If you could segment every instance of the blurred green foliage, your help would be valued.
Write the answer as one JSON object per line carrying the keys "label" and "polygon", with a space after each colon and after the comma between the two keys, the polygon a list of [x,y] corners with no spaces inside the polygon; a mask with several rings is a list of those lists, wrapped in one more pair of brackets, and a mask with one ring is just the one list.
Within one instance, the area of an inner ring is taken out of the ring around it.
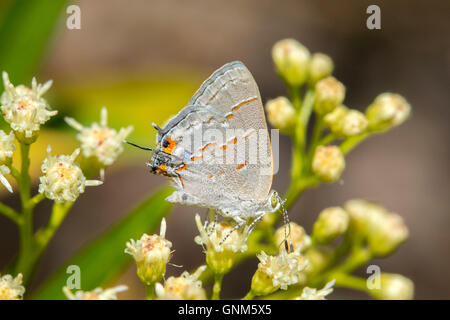
{"label": "blurred green foliage", "polygon": [[[34,74],[41,61],[42,57],[54,31],[63,10],[70,1],[64,0],[6,0],[0,7],[0,70],[8,72],[13,83],[19,83],[28,82]],[[0,85],[0,92],[3,92],[3,82]]]}

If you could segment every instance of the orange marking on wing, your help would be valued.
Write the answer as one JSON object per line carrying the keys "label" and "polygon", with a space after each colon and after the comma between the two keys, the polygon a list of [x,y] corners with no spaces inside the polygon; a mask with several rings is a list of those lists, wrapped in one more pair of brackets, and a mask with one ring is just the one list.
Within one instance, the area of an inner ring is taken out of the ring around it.
{"label": "orange marking on wing", "polygon": [[188,168],[188,165],[186,164],[183,165],[185,166],[175,169],[175,171],[180,171],[184,170]]}
{"label": "orange marking on wing", "polygon": [[212,174],[208,174],[208,178],[210,178],[210,179],[214,177],[214,175]]}
{"label": "orange marking on wing", "polygon": [[218,174],[220,175],[224,175],[226,173],[223,171]]}
{"label": "orange marking on wing", "polygon": [[190,159],[191,161],[195,161],[203,158],[203,156],[192,156]]}
{"label": "orange marking on wing", "polygon": [[229,114],[225,117],[228,119],[230,119],[234,117],[234,115],[233,114]]}
{"label": "orange marking on wing", "polygon": [[221,148],[223,150],[225,150],[227,147],[227,145],[222,145]]}
{"label": "orange marking on wing", "polygon": [[164,172],[168,169],[167,168],[166,164],[161,164],[163,165],[158,166],[158,170]]}
{"label": "orange marking on wing", "polygon": [[206,151],[209,147],[212,147],[218,145],[215,143],[209,143],[207,144],[202,148],[199,150],[202,152]]}
{"label": "orange marking on wing", "polygon": [[232,110],[233,112],[238,110],[239,109],[243,106],[248,104],[256,100],[258,98],[253,98],[242,102],[238,105],[232,108]]}
{"label": "orange marking on wing", "polygon": [[172,153],[174,150],[177,144],[176,141],[171,139],[172,138],[167,138],[167,142],[170,144],[168,146],[163,148],[163,150],[165,153],[172,154]]}
{"label": "orange marking on wing", "polygon": [[230,144],[236,144],[238,140],[235,136],[234,138],[229,140],[227,143]]}
{"label": "orange marking on wing", "polygon": [[235,168],[238,170],[242,169],[246,164],[247,166],[247,161],[245,161],[245,162],[240,164]]}

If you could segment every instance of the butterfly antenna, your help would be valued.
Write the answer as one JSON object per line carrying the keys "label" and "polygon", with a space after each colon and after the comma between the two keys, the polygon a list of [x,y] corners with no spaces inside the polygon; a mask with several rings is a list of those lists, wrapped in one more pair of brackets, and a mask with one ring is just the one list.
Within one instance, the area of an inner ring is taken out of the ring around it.
{"label": "butterfly antenna", "polygon": [[123,142],[138,148],[143,150],[152,151],[156,151],[153,148],[143,147],[128,141],[124,140],[123,141]]}

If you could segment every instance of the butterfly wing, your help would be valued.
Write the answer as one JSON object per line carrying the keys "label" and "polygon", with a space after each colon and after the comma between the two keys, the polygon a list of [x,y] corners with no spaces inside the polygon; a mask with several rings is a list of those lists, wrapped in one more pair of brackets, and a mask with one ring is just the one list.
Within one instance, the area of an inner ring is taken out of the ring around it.
{"label": "butterfly wing", "polygon": [[208,203],[218,203],[232,199],[241,199],[263,201],[267,196],[271,188],[273,163],[270,142],[261,97],[256,83],[248,69],[240,62],[232,62],[225,65],[213,73],[202,85],[192,98],[187,106],[176,116],[170,120],[164,128],[160,130],[157,141],[163,149],[168,145],[167,141],[175,147],[169,150],[175,156],[183,160],[184,166],[179,166],[177,173],[180,178],[184,192]]}

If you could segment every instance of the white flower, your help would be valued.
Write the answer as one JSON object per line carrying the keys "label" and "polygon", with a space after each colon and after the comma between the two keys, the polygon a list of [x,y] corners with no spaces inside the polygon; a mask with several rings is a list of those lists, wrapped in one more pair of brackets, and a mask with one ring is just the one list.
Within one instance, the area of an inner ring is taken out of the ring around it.
{"label": "white flower", "polygon": [[209,223],[205,221],[204,225],[202,225],[201,220],[198,214],[195,217],[196,224],[199,231],[200,235],[195,237],[195,242],[200,245],[205,245],[208,249],[210,248],[217,252],[230,251],[235,252],[245,252],[247,249],[247,240],[248,234],[244,231],[245,232],[240,232],[237,230],[229,235],[227,239],[221,244],[220,243],[228,234],[230,230],[232,230],[233,226],[223,223]]}
{"label": "white flower", "polygon": [[101,115],[100,124],[95,122],[89,127],[85,127],[72,118],[66,117],[65,120],[68,124],[80,132],[77,136],[78,139],[81,143],[81,147],[83,155],[85,158],[94,157],[104,166],[111,165],[123,151],[123,140],[132,132],[133,128],[132,126],[125,128],[121,128],[118,133],[115,129],[107,127],[107,110],[104,106],[101,111]]}
{"label": "white flower", "polygon": [[328,282],[322,289],[318,290],[314,288],[305,287],[302,292],[301,296],[296,298],[295,300],[325,300],[326,296],[332,293],[335,280]]}
{"label": "white flower", "polygon": [[163,300],[206,300],[206,295],[205,291],[202,287],[202,283],[198,279],[203,272],[206,268],[206,266],[201,266],[192,274],[190,274],[186,271],[182,273],[180,277],[170,277],[165,281],[164,286],[159,283],[156,283],[155,288],[155,292],[158,299]]}
{"label": "white flower", "polygon": [[129,288],[125,285],[121,285],[111,288],[107,289],[97,288],[91,291],[86,291],[79,290],[73,294],[68,287],[63,287],[63,291],[66,296],[69,300],[117,300],[117,293],[125,291]]}
{"label": "white flower", "polygon": [[277,256],[269,256],[263,251],[257,256],[260,261],[258,268],[252,280],[252,290],[257,295],[269,294],[279,288],[286,290],[288,286],[298,283],[299,279],[299,275],[302,270],[304,270],[308,263],[309,262],[300,255],[300,247],[292,252],[288,253],[283,249]]}
{"label": "white flower", "polygon": [[343,155],[339,147],[332,145],[329,146],[320,146],[316,148],[312,163],[312,170],[318,177],[324,181],[328,182],[332,182],[338,180],[342,172],[345,168],[345,160]]}
{"label": "white flower", "polygon": [[0,130],[0,164],[6,164],[10,162],[13,155],[13,153],[16,149],[16,147],[14,143],[14,135],[12,131],[8,134],[7,134],[2,130]]}
{"label": "white flower", "polygon": [[[244,252],[247,250],[248,226],[241,232],[240,230],[236,230],[230,234],[229,233],[233,227],[232,225],[224,223],[210,223],[206,222],[203,226],[199,215],[197,214],[195,217],[196,224],[199,231],[200,235],[195,237],[194,241],[198,244],[206,247],[206,262],[213,272],[217,274],[225,274],[231,269],[238,257],[238,252]],[[228,238],[222,243],[221,243],[226,236]]]}
{"label": "white flower", "polygon": [[47,147],[47,156],[44,160],[41,169],[44,175],[40,177],[39,192],[45,194],[46,197],[57,202],[72,202],[76,200],[80,194],[84,192],[86,186],[97,186],[102,184],[102,182],[97,180],[86,180],[78,164],[74,162],[81,150],[76,149],[71,156],[61,155],[52,156],[50,146]]}
{"label": "white flower", "polygon": [[136,262],[137,266],[137,274],[143,283],[149,285],[161,280],[165,273],[167,264],[170,259],[172,243],[165,239],[166,227],[166,222],[164,218],[161,220],[160,235],[151,235],[143,234],[141,238],[136,241],[132,239],[126,244],[125,253],[132,255]]}
{"label": "white flower", "polygon": [[58,111],[53,111],[49,110],[49,106],[45,99],[41,97],[50,87],[53,81],[48,81],[42,85],[37,83],[36,79],[33,77],[31,89],[21,85],[15,87],[11,84],[7,73],[3,71],[3,78],[5,90],[1,98],[1,108],[4,118],[10,125],[14,131],[24,134],[25,138],[31,138],[35,132],[39,130],[41,125],[50,119],[50,117],[56,115]]}
{"label": "white flower", "polygon": [[22,274],[18,274],[16,278],[14,278],[10,275],[5,275],[0,278],[0,300],[19,300],[23,299],[23,296],[25,292],[25,288],[22,285]]}

